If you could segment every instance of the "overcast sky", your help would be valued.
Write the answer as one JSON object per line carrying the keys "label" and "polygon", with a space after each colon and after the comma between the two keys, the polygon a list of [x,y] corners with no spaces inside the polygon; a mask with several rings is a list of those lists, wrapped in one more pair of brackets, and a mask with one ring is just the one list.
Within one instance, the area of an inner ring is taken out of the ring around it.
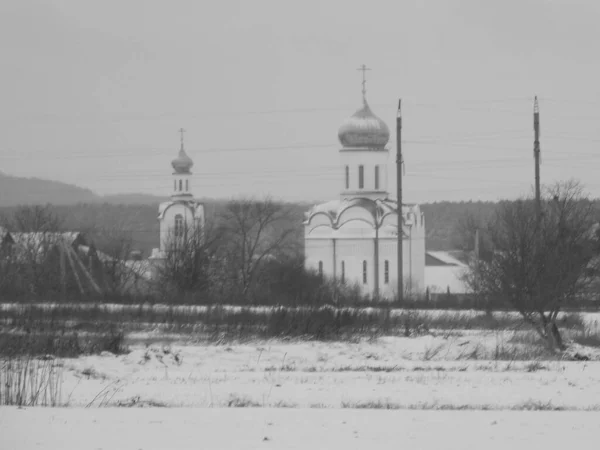
{"label": "overcast sky", "polygon": [[341,187],[337,132],[341,122],[361,106],[361,63],[368,66],[367,96],[372,109],[391,127],[389,176],[395,177],[395,114],[398,98],[403,98],[405,174],[405,201],[494,200],[530,192],[533,181],[533,95],[539,96],[541,113],[542,183],[574,177],[582,180],[593,195],[600,197],[600,49],[600,3],[596,0],[391,0],[387,1],[321,0],[214,0],[3,0],[0,6],[0,171],[13,175],[54,179],[88,187],[101,194],[126,193],[171,194],[171,160],[177,155],[180,127],[186,128],[186,147],[194,162],[194,192],[197,196],[222,197],[268,194],[290,200],[316,200],[336,198]]}

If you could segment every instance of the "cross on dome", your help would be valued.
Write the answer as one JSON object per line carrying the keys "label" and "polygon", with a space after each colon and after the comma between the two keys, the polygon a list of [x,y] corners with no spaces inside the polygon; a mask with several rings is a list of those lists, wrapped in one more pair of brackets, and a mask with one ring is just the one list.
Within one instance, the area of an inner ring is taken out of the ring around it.
{"label": "cross on dome", "polygon": [[363,72],[362,73],[362,89],[363,101],[366,105],[366,71],[372,70],[369,67],[368,69],[364,63],[360,68],[356,69]]}

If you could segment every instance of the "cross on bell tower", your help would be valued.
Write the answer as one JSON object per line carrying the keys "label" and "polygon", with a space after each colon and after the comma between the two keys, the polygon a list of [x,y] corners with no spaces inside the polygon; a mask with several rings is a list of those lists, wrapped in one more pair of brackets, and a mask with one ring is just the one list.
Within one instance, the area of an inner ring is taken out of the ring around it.
{"label": "cross on bell tower", "polygon": [[184,134],[186,130],[185,130],[182,128],[179,129],[180,136],[181,150],[184,150]]}
{"label": "cross on bell tower", "polygon": [[365,64],[364,64],[359,68],[356,70],[362,71],[362,89],[363,101],[366,105],[366,72],[372,69],[368,68],[367,68]]}

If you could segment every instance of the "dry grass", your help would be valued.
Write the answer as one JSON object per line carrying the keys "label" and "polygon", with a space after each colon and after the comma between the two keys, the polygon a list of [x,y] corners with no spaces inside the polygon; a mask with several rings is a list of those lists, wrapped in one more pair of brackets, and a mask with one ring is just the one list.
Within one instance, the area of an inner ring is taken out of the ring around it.
{"label": "dry grass", "polygon": [[33,406],[62,406],[62,390],[63,368],[61,362],[53,358],[18,357],[0,360],[0,405]]}
{"label": "dry grass", "polygon": [[[13,329],[53,333],[58,330],[89,332],[106,335],[115,327],[130,331],[161,330],[159,331],[202,334],[207,342],[220,343],[232,340],[280,337],[297,337],[307,339],[348,341],[361,336],[375,338],[381,335],[401,335],[409,337],[442,332],[450,335],[457,330],[515,330],[524,326],[521,318],[514,314],[501,313],[407,310],[393,310],[389,308],[378,308],[290,307],[263,308],[215,306],[204,307],[163,305],[111,305],[60,304],[56,305],[3,305],[3,323]],[[563,330],[584,330],[583,318],[577,313],[564,315],[566,319],[559,324]]]}

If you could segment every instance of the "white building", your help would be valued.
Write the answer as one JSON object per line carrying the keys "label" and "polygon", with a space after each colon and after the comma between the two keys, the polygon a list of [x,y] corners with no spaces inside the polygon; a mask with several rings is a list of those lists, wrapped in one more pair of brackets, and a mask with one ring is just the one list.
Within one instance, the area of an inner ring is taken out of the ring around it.
{"label": "white building", "polygon": [[182,133],[181,146],[178,156],[171,163],[174,170],[172,174],[173,178],[173,188],[170,201],[162,202],[159,206],[159,249],[153,249],[151,259],[160,260],[164,258],[173,239],[184,238],[186,234],[193,230],[204,229],[205,222],[204,205],[193,197],[191,184],[192,180],[191,169],[194,161],[185,153]]}
{"label": "white building", "polygon": [[[306,214],[305,227],[305,264],[307,269],[313,269],[330,278],[347,283],[358,283],[366,294],[390,299],[396,295],[397,281],[397,235],[398,231],[397,200],[388,197],[388,169],[389,151],[386,147],[390,134],[387,125],[370,110],[363,87],[363,107],[343,123],[339,130],[338,136],[342,147],[339,151],[343,181],[339,199],[315,206]],[[412,292],[423,292],[425,288],[425,228],[424,217],[417,204],[402,204],[402,213],[404,290]]]}
{"label": "white building", "polygon": [[450,252],[446,251],[426,251],[426,262],[425,275],[426,287],[433,293],[445,293],[449,291],[452,294],[464,294],[468,292],[467,287],[462,278],[468,270],[468,265],[457,258]]}

